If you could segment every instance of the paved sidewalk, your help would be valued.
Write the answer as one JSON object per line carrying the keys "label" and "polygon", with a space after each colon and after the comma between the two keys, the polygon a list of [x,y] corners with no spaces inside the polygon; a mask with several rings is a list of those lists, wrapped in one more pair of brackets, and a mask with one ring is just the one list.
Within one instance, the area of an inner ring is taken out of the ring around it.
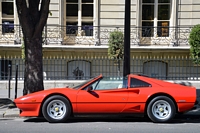
{"label": "paved sidewalk", "polygon": [[0,118],[6,118],[13,117],[11,118],[18,117],[19,117],[19,110],[15,105],[11,99],[7,98],[0,98]]}

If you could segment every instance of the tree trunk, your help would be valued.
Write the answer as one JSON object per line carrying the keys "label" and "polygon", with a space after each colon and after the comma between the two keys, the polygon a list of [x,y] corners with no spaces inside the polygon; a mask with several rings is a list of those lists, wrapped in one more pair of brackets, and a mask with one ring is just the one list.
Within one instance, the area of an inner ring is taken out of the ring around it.
{"label": "tree trunk", "polygon": [[42,33],[43,29],[46,24],[49,12],[49,8],[50,0],[16,0],[17,11],[18,13],[20,24],[22,27],[23,37],[24,41],[25,55],[25,60],[24,81],[24,86],[23,95],[42,90],[44,90],[43,81],[43,64],[42,43]]}
{"label": "tree trunk", "polygon": [[24,86],[23,95],[24,95],[38,91],[43,90],[44,90],[43,81],[43,63],[42,56],[43,58],[42,49],[42,41],[41,37],[36,37],[38,38],[24,39],[25,43],[25,69],[24,78],[25,76],[24,82]]}
{"label": "tree trunk", "polygon": [[118,60],[118,64],[117,62],[118,66],[118,77],[120,77],[120,59],[116,59]]}

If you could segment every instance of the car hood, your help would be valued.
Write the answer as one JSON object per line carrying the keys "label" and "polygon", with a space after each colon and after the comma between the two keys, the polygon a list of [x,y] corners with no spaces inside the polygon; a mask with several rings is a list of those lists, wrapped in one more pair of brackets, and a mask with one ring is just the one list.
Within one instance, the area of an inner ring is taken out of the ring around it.
{"label": "car hood", "polygon": [[33,103],[42,102],[43,99],[47,96],[53,94],[62,94],[67,93],[74,90],[75,89],[69,88],[51,88],[53,89],[44,90],[32,93],[19,97],[13,101],[16,103]]}

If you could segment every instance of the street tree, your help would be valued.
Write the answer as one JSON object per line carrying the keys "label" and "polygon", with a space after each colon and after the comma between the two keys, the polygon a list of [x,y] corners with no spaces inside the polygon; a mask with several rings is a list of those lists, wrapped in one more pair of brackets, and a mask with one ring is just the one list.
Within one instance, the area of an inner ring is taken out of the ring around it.
{"label": "street tree", "polygon": [[124,59],[123,58],[124,52],[124,36],[122,32],[117,30],[112,32],[111,31],[108,43],[108,56],[110,59],[117,60],[118,70],[118,76],[120,76],[120,60]]}
{"label": "street tree", "polygon": [[198,24],[194,26],[191,31],[189,37],[190,51],[190,55],[195,65],[196,64],[200,64],[200,24]]}
{"label": "street tree", "polygon": [[47,21],[49,13],[49,8],[50,0],[16,0],[16,5],[20,24],[22,28],[24,45],[25,59],[24,81],[24,86],[23,95],[29,94],[37,91],[44,90],[43,79],[43,62],[42,57],[43,59],[42,46],[42,32]]}

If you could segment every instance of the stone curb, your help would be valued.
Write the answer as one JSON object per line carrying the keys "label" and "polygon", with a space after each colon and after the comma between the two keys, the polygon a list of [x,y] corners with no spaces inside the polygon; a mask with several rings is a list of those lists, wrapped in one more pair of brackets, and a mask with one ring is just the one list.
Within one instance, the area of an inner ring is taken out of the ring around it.
{"label": "stone curb", "polygon": [[13,109],[9,109],[3,110],[1,111],[0,109],[0,118],[12,118],[19,117],[19,109],[15,108]]}
{"label": "stone curb", "polygon": [[0,118],[9,118],[13,117],[11,118],[18,117],[19,117],[19,109],[17,108],[16,107],[14,103],[11,99],[7,98],[0,98]]}

